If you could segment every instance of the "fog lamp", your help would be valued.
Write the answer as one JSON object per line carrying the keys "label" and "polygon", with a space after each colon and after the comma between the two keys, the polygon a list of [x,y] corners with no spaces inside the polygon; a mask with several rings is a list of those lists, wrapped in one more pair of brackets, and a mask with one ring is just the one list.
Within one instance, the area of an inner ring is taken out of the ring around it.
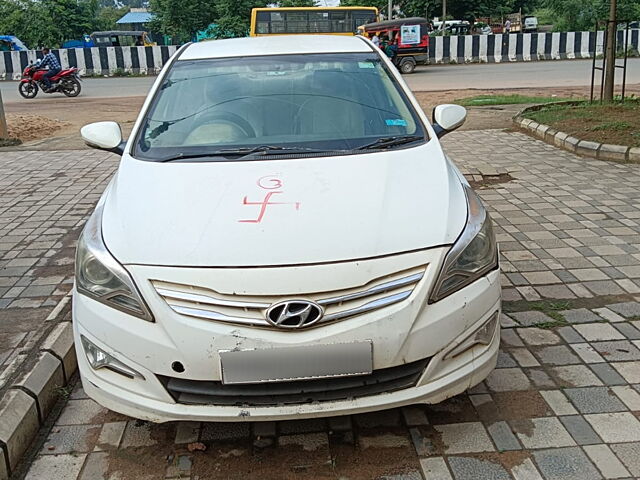
{"label": "fog lamp", "polygon": [[144,376],[135,370],[115,358],[98,347],[83,336],[81,334],[81,341],[88,361],[90,365],[95,371],[103,368],[108,369],[132,379],[135,378],[139,378],[144,380]]}
{"label": "fog lamp", "polygon": [[458,344],[445,355],[444,359],[449,359],[459,355],[464,352],[477,345],[489,345],[496,330],[497,324],[499,320],[499,313],[497,310],[488,320]]}

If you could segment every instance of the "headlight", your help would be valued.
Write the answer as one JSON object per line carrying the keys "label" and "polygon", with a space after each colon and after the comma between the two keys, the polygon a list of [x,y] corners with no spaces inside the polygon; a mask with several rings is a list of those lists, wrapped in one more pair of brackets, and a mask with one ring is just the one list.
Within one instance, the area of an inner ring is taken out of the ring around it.
{"label": "headlight", "polygon": [[153,317],[138,291],[128,272],[113,257],[107,249],[103,241],[101,228],[103,207],[103,202],[101,201],[89,219],[79,239],[76,255],[76,285],[78,292],[88,296],[104,304],[148,321],[153,321]]}
{"label": "headlight", "polygon": [[464,185],[468,208],[467,223],[462,233],[447,255],[430,296],[429,303],[436,302],[461,289],[497,267],[498,263],[497,246],[491,220],[487,212],[476,193],[469,186]]}

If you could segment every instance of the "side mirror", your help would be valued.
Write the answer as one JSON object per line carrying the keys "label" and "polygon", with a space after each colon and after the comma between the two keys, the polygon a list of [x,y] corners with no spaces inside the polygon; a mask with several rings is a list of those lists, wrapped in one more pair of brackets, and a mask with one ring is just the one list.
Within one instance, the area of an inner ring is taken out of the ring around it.
{"label": "side mirror", "polygon": [[84,126],[80,130],[81,136],[87,145],[93,148],[110,151],[117,154],[122,155],[124,152],[125,143],[122,138],[122,134],[121,129],[118,123],[110,121],[92,123]]}
{"label": "side mirror", "polygon": [[465,108],[461,106],[453,104],[443,104],[435,107],[433,111],[433,126],[438,138],[460,127],[466,121],[467,112]]}

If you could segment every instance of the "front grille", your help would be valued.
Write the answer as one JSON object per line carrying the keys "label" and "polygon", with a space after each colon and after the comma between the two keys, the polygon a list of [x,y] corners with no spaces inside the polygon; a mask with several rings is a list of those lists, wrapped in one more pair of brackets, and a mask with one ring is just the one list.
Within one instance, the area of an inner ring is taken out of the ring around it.
{"label": "front grille", "polygon": [[197,405],[242,406],[272,406],[346,400],[400,390],[414,386],[428,364],[429,358],[389,368],[374,370],[371,374],[348,377],[340,377],[325,379],[238,385],[225,385],[218,381],[206,381],[188,380],[162,376],[158,377],[174,400],[180,404]]}
{"label": "front grille", "polygon": [[324,316],[316,325],[320,325],[366,313],[400,302],[408,298],[425,273],[427,266],[423,265],[372,280],[364,286],[334,291],[312,292],[305,294],[269,296],[225,295],[207,288],[157,280],[151,280],[155,289],[175,313],[210,320],[254,326],[275,328],[266,319],[266,311],[274,304],[284,300],[301,299],[314,301],[324,309]]}

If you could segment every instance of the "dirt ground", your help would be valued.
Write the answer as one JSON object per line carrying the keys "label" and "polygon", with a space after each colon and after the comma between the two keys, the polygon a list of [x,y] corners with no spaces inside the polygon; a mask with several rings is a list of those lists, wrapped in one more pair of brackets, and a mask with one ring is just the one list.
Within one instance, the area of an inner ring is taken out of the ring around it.
{"label": "dirt ground", "polygon": [[[21,147],[6,147],[9,148],[53,150],[64,149],[81,149],[85,147],[78,133],[79,129],[85,124],[97,121],[114,120],[120,122],[125,136],[129,133],[145,97],[130,97],[96,98],[80,97],[75,99],[57,98],[28,101],[10,102],[5,105],[10,132],[25,142]],[[430,92],[414,92],[424,111],[430,113],[437,104],[452,103],[457,99],[484,94],[520,94],[546,96],[556,95],[560,98],[586,98],[589,94],[589,87],[558,87],[552,88],[495,89],[491,90],[472,89]],[[511,128],[511,118],[527,104],[474,107],[468,107],[468,119],[462,129],[467,130]],[[627,85],[627,93],[640,95],[640,84]]]}
{"label": "dirt ground", "polygon": [[541,123],[549,125],[559,130],[578,138],[597,142],[638,147],[640,146],[640,101],[628,101],[622,104],[612,106],[608,105],[570,106],[572,107],[560,106],[552,107],[535,112],[530,112],[527,116]]}

